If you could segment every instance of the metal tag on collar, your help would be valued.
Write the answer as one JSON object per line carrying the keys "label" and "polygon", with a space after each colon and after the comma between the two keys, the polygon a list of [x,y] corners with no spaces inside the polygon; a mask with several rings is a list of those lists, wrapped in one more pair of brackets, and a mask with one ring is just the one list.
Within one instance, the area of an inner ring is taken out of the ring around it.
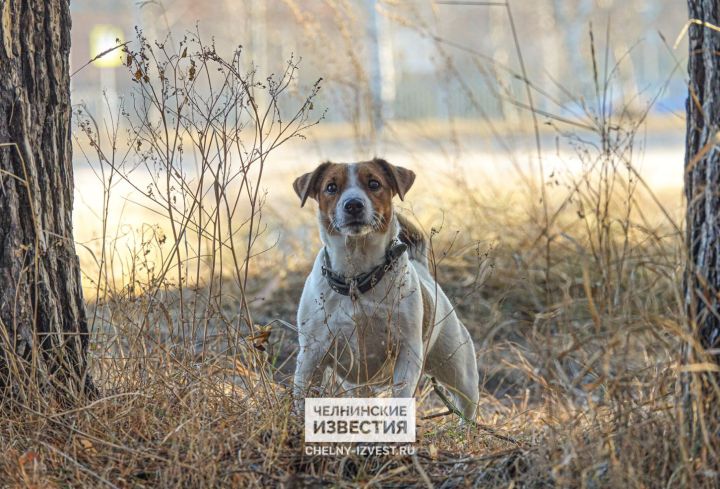
{"label": "metal tag on collar", "polygon": [[348,294],[351,299],[353,302],[357,300],[360,294],[357,285],[357,281],[355,280],[351,280],[349,286],[349,290]]}

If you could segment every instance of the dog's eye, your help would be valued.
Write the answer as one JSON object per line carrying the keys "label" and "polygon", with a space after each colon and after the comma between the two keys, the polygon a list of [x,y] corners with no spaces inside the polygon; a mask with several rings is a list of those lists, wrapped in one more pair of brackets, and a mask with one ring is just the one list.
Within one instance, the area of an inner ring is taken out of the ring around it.
{"label": "dog's eye", "polygon": [[368,188],[371,190],[378,190],[381,186],[380,182],[376,180],[372,179],[368,181]]}
{"label": "dog's eye", "polygon": [[334,183],[329,183],[326,187],[326,192],[330,194],[334,194],[336,193],[338,189],[336,184]]}

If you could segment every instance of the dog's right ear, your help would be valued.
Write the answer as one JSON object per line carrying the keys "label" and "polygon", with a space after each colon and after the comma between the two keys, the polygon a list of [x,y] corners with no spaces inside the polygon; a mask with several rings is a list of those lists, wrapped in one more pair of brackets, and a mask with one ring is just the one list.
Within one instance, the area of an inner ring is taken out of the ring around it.
{"label": "dog's right ear", "polygon": [[303,207],[308,197],[312,197],[317,199],[318,189],[318,185],[324,173],[332,163],[326,162],[320,165],[312,172],[304,174],[296,179],[293,184],[293,188],[301,200],[301,207]]}

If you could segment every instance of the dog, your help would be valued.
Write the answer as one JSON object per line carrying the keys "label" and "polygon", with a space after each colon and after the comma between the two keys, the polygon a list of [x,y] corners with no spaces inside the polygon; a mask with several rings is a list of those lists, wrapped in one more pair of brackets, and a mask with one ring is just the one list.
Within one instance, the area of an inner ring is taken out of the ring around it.
{"label": "dog", "polygon": [[326,162],[295,180],[293,186],[303,206],[310,197],[318,202],[317,216],[323,248],[319,252],[304,286],[298,309],[297,320],[300,345],[294,379],[295,399],[305,397],[313,387],[335,385],[356,396],[376,392],[390,385],[394,397],[413,397],[423,373],[432,376],[450,392],[453,401],[465,419],[474,419],[479,399],[479,378],[472,338],[429,270],[426,253],[427,243],[421,232],[393,208],[394,195],[403,200],[415,180],[415,172],[376,158],[372,160],[349,164]]}

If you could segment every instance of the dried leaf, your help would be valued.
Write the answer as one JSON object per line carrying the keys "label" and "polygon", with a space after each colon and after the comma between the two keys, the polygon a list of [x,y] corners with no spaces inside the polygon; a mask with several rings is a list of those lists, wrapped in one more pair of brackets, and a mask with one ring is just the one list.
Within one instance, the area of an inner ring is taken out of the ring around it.
{"label": "dried leaf", "polygon": [[79,442],[83,449],[87,454],[92,456],[96,456],[98,452],[91,440],[88,439],[83,437],[79,437]]}
{"label": "dried leaf", "polygon": [[27,463],[31,463],[39,459],[37,452],[32,451],[28,451],[18,458],[18,463],[21,467],[27,464]]}
{"label": "dried leaf", "polygon": [[252,342],[254,347],[262,351],[265,351],[263,345],[267,343],[269,340],[270,335],[272,331],[272,326],[256,326],[258,331],[256,334],[252,335],[247,338],[248,341]]}

